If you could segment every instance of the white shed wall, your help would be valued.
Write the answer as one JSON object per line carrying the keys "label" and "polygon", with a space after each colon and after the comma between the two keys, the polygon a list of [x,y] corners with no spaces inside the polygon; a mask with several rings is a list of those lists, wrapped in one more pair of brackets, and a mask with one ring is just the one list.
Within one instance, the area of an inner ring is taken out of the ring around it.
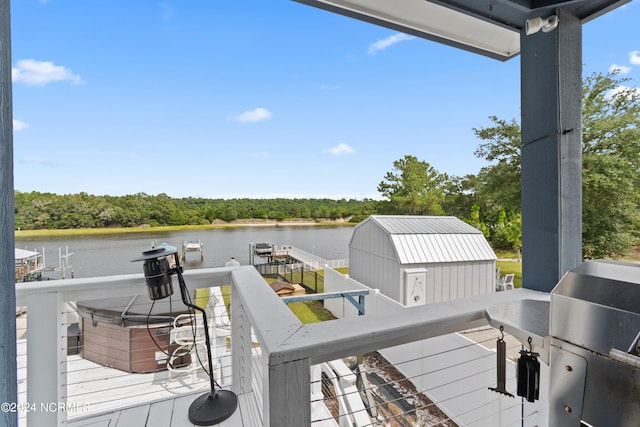
{"label": "white shed wall", "polygon": [[[465,260],[449,262],[408,263],[402,264],[396,251],[393,237],[374,221],[367,220],[355,228],[349,247],[350,277],[373,288],[379,289],[381,293],[399,302],[404,302],[404,273],[406,269],[427,268],[426,293],[425,303],[435,303],[491,293],[495,292],[496,285],[495,268],[495,259],[485,260]],[[408,242],[407,238],[399,240]],[[474,250],[474,255],[479,252]],[[435,251],[431,247],[430,252]],[[466,241],[471,239],[460,239]]]}
{"label": "white shed wall", "polygon": [[349,276],[362,283],[366,283],[371,287],[378,289],[384,294],[397,301],[402,301],[401,276],[401,271],[400,266],[395,260],[388,258],[379,256],[357,249],[350,249],[349,254],[350,263],[349,272]]}
{"label": "white shed wall", "polygon": [[427,268],[427,296],[426,303],[434,303],[487,294],[495,292],[495,261],[472,261],[467,262],[443,263],[420,265]]}
{"label": "white shed wall", "polygon": [[406,269],[427,268],[427,273],[426,289],[427,291],[425,303],[433,303],[486,294],[495,292],[495,261],[484,261],[449,263],[400,265],[394,260],[379,257],[354,248],[350,252],[350,265],[349,276],[361,283],[365,283],[374,288],[379,289],[381,293],[399,302],[404,302],[404,273]]}
{"label": "white shed wall", "polygon": [[387,233],[382,230],[377,224],[367,221],[358,226],[354,231],[349,247],[349,276],[361,283],[365,283],[370,287],[378,289],[384,294],[397,301],[401,301],[402,293],[398,279],[401,274],[400,268],[393,246],[392,242]]}
{"label": "white shed wall", "polygon": [[[385,313],[405,309],[403,305],[387,297],[382,296],[377,289],[372,289],[355,280],[348,276],[329,268],[325,268],[324,275],[325,292],[334,292],[358,290],[371,290],[370,294],[365,297],[365,314],[377,313],[381,312]],[[345,299],[333,298],[324,301],[324,307],[330,311],[338,318],[358,316],[358,311],[355,306]]]}

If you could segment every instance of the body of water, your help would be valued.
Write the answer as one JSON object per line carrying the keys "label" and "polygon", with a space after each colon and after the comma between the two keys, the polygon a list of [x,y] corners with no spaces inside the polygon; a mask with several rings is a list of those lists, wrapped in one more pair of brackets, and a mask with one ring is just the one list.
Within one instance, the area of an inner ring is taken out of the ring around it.
{"label": "body of water", "polygon": [[[203,249],[204,259],[202,260],[197,252],[188,252],[184,265],[185,269],[217,267],[223,266],[233,256],[242,264],[248,264],[250,243],[271,243],[277,246],[290,245],[329,260],[348,258],[348,245],[353,232],[353,227],[306,227],[302,226],[284,227],[257,227],[179,231],[171,232],[154,232],[104,236],[76,237],[61,239],[16,240],[16,247],[45,253],[46,266],[57,266],[59,262],[59,249],[74,254],[74,277],[79,278],[135,273],[142,272],[142,264],[130,262],[153,245],[164,243],[174,246],[180,250],[183,241],[192,240],[201,240],[204,244]],[[61,277],[59,272],[46,272],[45,277],[57,278]]]}

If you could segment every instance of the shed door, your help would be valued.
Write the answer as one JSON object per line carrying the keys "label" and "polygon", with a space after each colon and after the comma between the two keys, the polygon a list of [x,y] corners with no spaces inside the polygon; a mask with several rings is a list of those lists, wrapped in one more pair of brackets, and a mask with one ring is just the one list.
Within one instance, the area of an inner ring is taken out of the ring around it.
{"label": "shed door", "polygon": [[427,270],[424,268],[417,268],[413,269],[406,269],[404,272],[404,306],[411,306],[422,305],[426,303],[426,284]]}

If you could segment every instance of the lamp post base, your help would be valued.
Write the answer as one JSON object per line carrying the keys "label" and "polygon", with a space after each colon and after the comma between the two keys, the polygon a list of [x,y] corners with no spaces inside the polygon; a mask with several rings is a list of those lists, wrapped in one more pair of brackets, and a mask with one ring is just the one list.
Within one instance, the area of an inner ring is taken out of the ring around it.
{"label": "lamp post base", "polygon": [[188,415],[189,421],[198,426],[207,426],[219,423],[231,416],[236,410],[238,403],[237,396],[233,392],[226,390],[215,390],[213,393],[209,392],[198,397],[190,406]]}

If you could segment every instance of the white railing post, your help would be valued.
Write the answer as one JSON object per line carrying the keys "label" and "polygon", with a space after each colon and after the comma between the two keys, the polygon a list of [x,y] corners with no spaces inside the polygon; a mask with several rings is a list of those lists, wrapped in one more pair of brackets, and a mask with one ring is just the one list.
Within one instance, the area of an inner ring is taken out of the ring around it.
{"label": "white railing post", "polygon": [[66,418],[66,400],[63,390],[66,385],[66,341],[67,332],[63,320],[64,300],[61,294],[56,292],[29,295],[27,305],[28,315],[27,348],[27,402],[30,406],[27,415],[27,422],[30,427],[48,427],[61,424]]}
{"label": "white railing post", "polygon": [[251,391],[252,385],[252,357],[251,353],[252,345],[252,328],[250,320],[240,299],[234,286],[232,284],[231,289],[231,332],[232,378],[232,386],[233,390],[237,395]]}

